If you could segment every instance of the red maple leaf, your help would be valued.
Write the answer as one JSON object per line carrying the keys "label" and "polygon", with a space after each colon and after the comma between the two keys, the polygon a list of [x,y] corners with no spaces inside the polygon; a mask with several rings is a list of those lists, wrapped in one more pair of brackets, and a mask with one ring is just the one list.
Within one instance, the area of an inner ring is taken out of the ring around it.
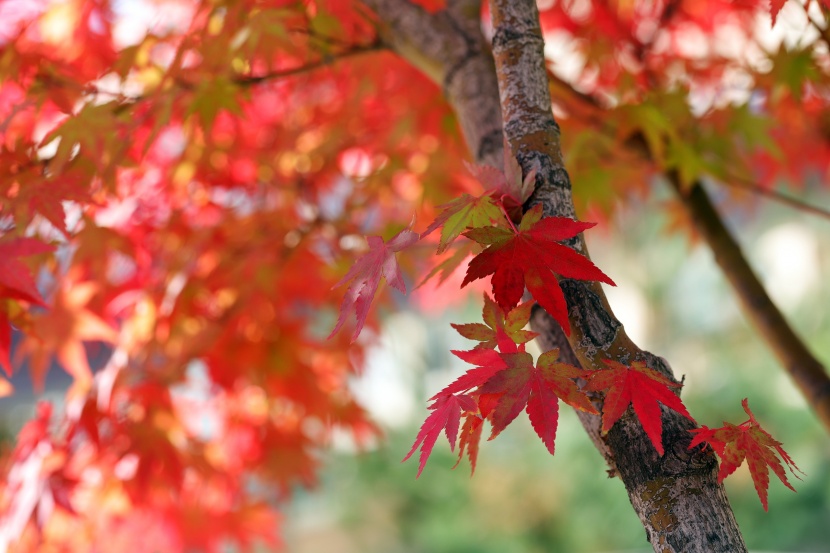
{"label": "red maple leaf", "polygon": [[403,461],[408,460],[420,444],[419,469],[416,478],[420,476],[431,453],[435,443],[442,430],[444,430],[450,444],[451,450],[454,451],[462,411],[477,411],[476,403],[467,395],[440,395],[429,408],[433,413],[429,415],[421,427],[415,442]]}
{"label": "red maple leaf", "polygon": [[12,370],[10,357],[11,345],[11,327],[7,313],[5,307],[0,307],[0,364],[7,375],[11,376]]}
{"label": "red maple leaf", "polygon": [[358,259],[345,276],[334,287],[340,286],[352,280],[341,305],[339,316],[335,327],[329,336],[330,339],[344,324],[349,310],[354,306],[356,317],[356,327],[351,341],[356,339],[363,327],[372,301],[379,285],[382,275],[389,285],[402,292],[406,292],[404,281],[394,254],[410,246],[419,240],[419,234],[405,228],[385,243],[381,237],[375,236],[367,237],[369,251]]}
{"label": "red maple leaf", "polygon": [[[11,376],[13,371],[10,358],[11,346],[11,327],[5,305],[0,305],[0,365],[7,375]],[[0,377],[0,398],[13,394],[13,387],[9,381],[4,378]]]}
{"label": "red maple leaf", "polygon": [[508,366],[494,375],[481,387],[480,392],[484,394],[501,394],[491,415],[492,429],[490,439],[494,438],[511,423],[522,410],[526,410],[534,429],[550,452],[554,454],[554,444],[558,421],[558,399],[578,409],[591,413],[598,414],[590,401],[578,387],[573,379],[585,377],[586,371],[557,361],[559,354],[558,348],[541,354],[534,368],[532,355],[523,352],[501,355]]}
{"label": "red maple leaf", "polygon": [[776,440],[761,427],[748,406],[748,401],[745,397],[741,403],[750,419],[737,426],[724,421],[723,427],[713,429],[706,426],[690,430],[695,435],[689,447],[690,449],[704,442],[709,444],[721,459],[718,477],[719,482],[734,472],[746,459],[754,485],[765,511],[769,510],[767,492],[769,484],[769,467],[786,486],[795,491],[787,479],[785,470],[776,456],[776,451],[795,477],[800,479],[793,469],[801,471],[783,448],[781,443]]}
{"label": "red maple leaf", "polygon": [[477,401],[462,393],[481,386],[495,374],[508,366],[496,351],[491,349],[476,349],[469,351],[452,351],[461,359],[478,366],[470,370],[429,399],[436,402],[429,408],[435,410],[423,424],[414,444],[404,461],[410,457],[420,443],[422,442],[419,471],[420,475],[442,428],[446,428],[451,447],[454,448],[461,412],[454,403],[447,404],[448,398],[454,398],[467,414],[461,435],[459,457],[459,462],[466,449],[473,471],[475,467],[483,420],[489,415],[495,405],[492,399],[498,394],[478,395]]}
{"label": "red maple leaf", "polygon": [[23,459],[29,456],[40,441],[49,438],[49,426],[52,415],[52,405],[49,401],[39,400],[36,405],[35,411],[36,415],[34,419],[27,422],[19,432],[13,455],[17,459]]}
{"label": "red maple leaf", "polygon": [[46,306],[37,288],[33,277],[30,271],[18,258],[51,252],[54,248],[36,239],[19,237],[0,242],[0,297],[8,297]]}
{"label": "red maple leaf", "polygon": [[22,188],[16,201],[28,203],[29,210],[40,214],[65,236],[70,237],[66,224],[66,211],[64,207],[65,202],[70,201],[85,204],[92,202],[92,198],[87,189],[88,184],[83,181],[80,171],[68,171],[59,179],[48,180],[43,178],[37,178]]}
{"label": "red maple leaf", "polygon": [[480,442],[484,421],[488,419],[493,411],[502,395],[498,393],[491,394],[477,393],[474,397],[479,411],[466,413],[464,423],[461,429],[459,440],[459,452],[457,461],[453,468],[457,467],[466,452],[471,466],[471,475],[474,474],[478,455]]}
{"label": "red maple leaf", "polygon": [[602,432],[607,433],[629,406],[633,405],[634,410],[644,430],[661,456],[665,453],[662,444],[662,422],[660,408],[658,402],[679,413],[690,420],[694,421],[679,397],[668,388],[680,388],[681,384],[675,382],[647,366],[644,361],[635,361],[629,366],[610,360],[602,360],[610,369],[589,371],[586,391],[605,391],[602,419]]}
{"label": "red maple leaf", "polygon": [[[515,344],[522,344],[528,342],[538,335],[537,333],[523,330],[529,321],[533,302],[525,302],[506,314],[485,292],[484,297],[483,319],[485,323],[450,324],[465,338],[480,341],[476,349],[486,348],[493,349],[498,345],[502,352],[515,352]],[[513,346],[504,342],[505,337]]]}
{"label": "red maple leaf", "polygon": [[457,467],[466,452],[471,466],[471,475],[474,474],[478,456],[480,440],[484,421],[486,417],[482,414],[478,413],[470,413],[465,416],[464,423],[461,428],[459,440],[459,455],[456,464],[453,468]]}
{"label": "red maple leaf", "polygon": [[566,334],[570,334],[566,302],[556,276],[582,280],[595,280],[614,285],[613,281],[593,264],[589,259],[559,242],[575,236],[584,230],[593,227],[594,223],[578,222],[568,218],[552,217],[542,219],[542,205],[537,205],[525,214],[517,230],[507,230],[495,227],[473,229],[463,233],[468,237],[488,247],[470,261],[462,287],[477,279],[492,275],[492,286],[496,302],[507,312],[517,305],[526,286],[537,302],[553,317],[559,322]]}
{"label": "red maple leaf", "polygon": [[483,385],[487,380],[500,371],[508,367],[505,361],[494,349],[475,349],[470,351],[461,351],[451,350],[454,355],[467,362],[476,365],[475,369],[471,369],[429,399],[434,400],[442,396],[464,392]]}

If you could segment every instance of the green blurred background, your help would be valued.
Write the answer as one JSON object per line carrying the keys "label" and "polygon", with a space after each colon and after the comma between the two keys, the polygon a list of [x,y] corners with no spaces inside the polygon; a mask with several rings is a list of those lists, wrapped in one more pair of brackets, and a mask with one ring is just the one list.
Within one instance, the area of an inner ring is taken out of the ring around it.
{"label": "green blurred background", "polygon": [[[475,321],[479,316],[479,300],[439,315],[406,308],[387,317],[378,348],[372,352],[365,375],[353,386],[387,435],[368,451],[355,452],[346,439],[334,438],[333,451],[323,453],[324,469],[319,487],[312,492],[298,491],[287,508],[283,531],[289,551],[306,553],[504,553],[651,551],[641,524],[631,508],[621,480],[608,478],[602,461],[570,408],[562,409],[555,456],[550,457],[523,414],[493,442],[483,442],[476,474],[471,478],[466,460],[454,471],[455,458],[442,436],[421,478],[416,481],[417,459],[401,463],[427,413],[425,399],[467,368],[448,351],[473,347],[450,328],[449,323]],[[638,345],[670,360],[676,374],[686,376],[683,399],[700,424],[720,427],[724,419],[737,424],[747,419],[739,404],[745,396],[759,420],[785,447],[807,476],[791,481],[798,492],[794,494],[773,477],[769,489],[769,513],[764,513],[745,465],[726,481],[727,492],[750,551],[830,552],[830,437],[813,416],[764,343],[750,328],[705,245],[691,242],[687,233],[670,233],[670,196],[657,193],[646,203],[629,205],[587,235],[593,258],[619,285],[608,290],[612,307]],[[821,361],[830,365],[830,222],[766,200],[726,198],[722,190],[711,189],[722,202],[728,221],[776,301]],[[830,207],[830,196],[816,186],[796,193],[816,205]]]}

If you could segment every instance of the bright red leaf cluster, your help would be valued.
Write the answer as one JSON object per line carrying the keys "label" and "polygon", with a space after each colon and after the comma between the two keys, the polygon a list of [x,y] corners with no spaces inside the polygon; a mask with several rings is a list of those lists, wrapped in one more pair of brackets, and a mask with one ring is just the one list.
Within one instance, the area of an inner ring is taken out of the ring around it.
{"label": "bright red leaf cluster", "polygon": [[721,481],[732,473],[746,460],[756,490],[765,511],[768,510],[767,492],[769,485],[769,469],[771,468],[785,486],[795,491],[788,481],[785,470],[775,453],[798,479],[799,478],[793,469],[799,470],[780,443],[761,427],[748,405],[746,397],[741,403],[749,419],[737,426],[724,421],[723,427],[713,429],[706,426],[692,430],[695,435],[689,447],[690,449],[701,444],[708,444],[717,454],[721,462],[717,480]]}
{"label": "bright red leaf cluster", "polygon": [[[431,397],[433,413],[424,422],[410,451],[404,459],[408,459],[420,445],[419,477],[441,431],[445,430],[453,451],[457,440],[460,418],[465,417],[460,439],[459,461],[466,451],[473,471],[476,465],[483,420],[489,420],[492,425],[491,440],[510,424],[522,411],[526,411],[534,430],[553,455],[559,414],[558,403],[560,399],[571,406],[595,414],[599,414],[577,385],[575,379],[587,377],[588,372],[558,361],[559,350],[552,350],[542,354],[534,365],[533,358],[502,328],[497,328],[491,349],[485,341],[471,351],[453,351],[459,358],[476,366]],[[528,323],[529,309],[520,307],[501,317],[522,326]],[[500,309],[486,296],[485,313]],[[519,340],[526,338],[519,333]],[[494,350],[497,344],[500,351]]]}
{"label": "bright red leaf cluster", "polygon": [[613,281],[601,271],[587,258],[559,242],[573,237],[595,224],[577,222],[567,218],[553,217],[542,219],[541,205],[537,205],[525,214],[518,228],[505,229],[497,227],[472,228],[463,234],[469,238],[488,247],[470,261],[462,287],[475,280],[492,275],[492,286],[495,300],[506,312],[517,305],[526,287],[537,302],[559,322],[566,334],[570,333],[566,301],[559,285],[557,275],[566,278],[585,280],[595,280],[614,285]]}

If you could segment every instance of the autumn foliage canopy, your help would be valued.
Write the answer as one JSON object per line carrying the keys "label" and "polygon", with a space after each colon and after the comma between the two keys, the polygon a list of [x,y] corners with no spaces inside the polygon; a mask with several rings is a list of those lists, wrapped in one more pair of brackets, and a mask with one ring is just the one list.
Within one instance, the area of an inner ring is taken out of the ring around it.
{"label": "autumn foliage canopy", "polygon": [[[543,216],[541,207],[522,210],[534,190],[535,172],[522,172],[509,152],[502,168],[473,163],[441,87],[385,48],[381,20],[357,0],[0,0],[0,366],[0,394],[14,394],[9,378],[24,367],[39,392],[53,370],[69,373],[73,382],[58,405],[42,402],[3,458],[0,550],[119,551],[219,551],[224,544],[279,543],[279,504],[295,487],[315,484],[319,451],[329,445],[333,430],[346,431],[359,447],[379,434],[350,393],[348,385],[377,335],[379,316],[406,293],[422,307],[438,309],[471,291],[484,302],[482,322],[453,325],[470,343],[470,350],[452,352],[473,367],[430,399],[427,417],[407,458],[419,451],[418,476],[442,433],[474,469],[485,425],[493,439],[524,411],[549,453],[554,454],[560,402],[602,417],[603,433],[632,410],[660,456],[664,453],[660,405],[694,421],[677,394],[680,385],[639,361],[590,370],[564,363],[555,349],[534,358],[524,347],[536,335],[525,328],[536,303],[570,333],[568,305],[559,283],[563,279],[612,283],[614,267],[599,267],[573,247],[573,238],[606,220],[619,203],[649,196],[661,175],[673,174],[682,188],[704,177],[720,184],[726,196],[770,192],[782,178],[797,183],[813,172],[826,175],[830,152],[826,6],[820,2],[741,0],[539,2],[541,21],[549,43],[567,53],[549,64],[550,85],[575,194],[577,219]],[[770,468],[789,487],[782,465],[795,466],[778,441],[763,430],[745,402],[748,423],[696,430],[691,447],[711,447],[721,459],[721,479],[746,460],[765,509]],[[803,37],[768,42],[756,30],[790,14],[806,23]],[[688,219],[671,206],[674,228],[688,230]],[[417,0],[430,13],[445,8],[442,0]],[[104,366],[91,366],[90,358],[105,352]]]}

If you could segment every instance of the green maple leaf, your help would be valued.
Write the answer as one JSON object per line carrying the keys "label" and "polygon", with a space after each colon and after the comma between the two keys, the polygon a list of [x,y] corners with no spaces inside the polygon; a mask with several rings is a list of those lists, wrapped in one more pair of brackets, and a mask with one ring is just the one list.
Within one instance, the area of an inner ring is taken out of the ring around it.
{"label": "green maple leaf", "polygon": [[438,253],[445,251],[462,232],[469,229],[499,225],[507,226],[507,222],[499,206],[489,192],[477,197],[466,194],[450,202],[438,207],[443,210],[422,235],[428,235],[441,226],[441,238],[439,242]]}
{"label": "green maple leaf", "polygon": [[[501,335],[505,336],[511,340],[514,345],[510,350],[515,351],[515,344],[522,344],[528,342],[538,335],[536,332],[522,330],[528,323],[534,302],[526,302],[511,310],[507,313],[485,293],[484,298],[484,306],[482,314],[485,323],[450,324],[465,338],[480,341],[476,349],[486,348],[493,349],[497,346]],[[505,352],[504,344],[500,344],[500,349]]]}
{"label": "green maple leaf", "polygon": [[187,116],[195,113],[199,118],[204,129],[209,131],[220,111],[226,110],[236,115],[241,115],[242,113],[238,98],[240,88],[225,77],[216,77],[211,79],[202,81],[195,89],[192,101],[185,112]]}

